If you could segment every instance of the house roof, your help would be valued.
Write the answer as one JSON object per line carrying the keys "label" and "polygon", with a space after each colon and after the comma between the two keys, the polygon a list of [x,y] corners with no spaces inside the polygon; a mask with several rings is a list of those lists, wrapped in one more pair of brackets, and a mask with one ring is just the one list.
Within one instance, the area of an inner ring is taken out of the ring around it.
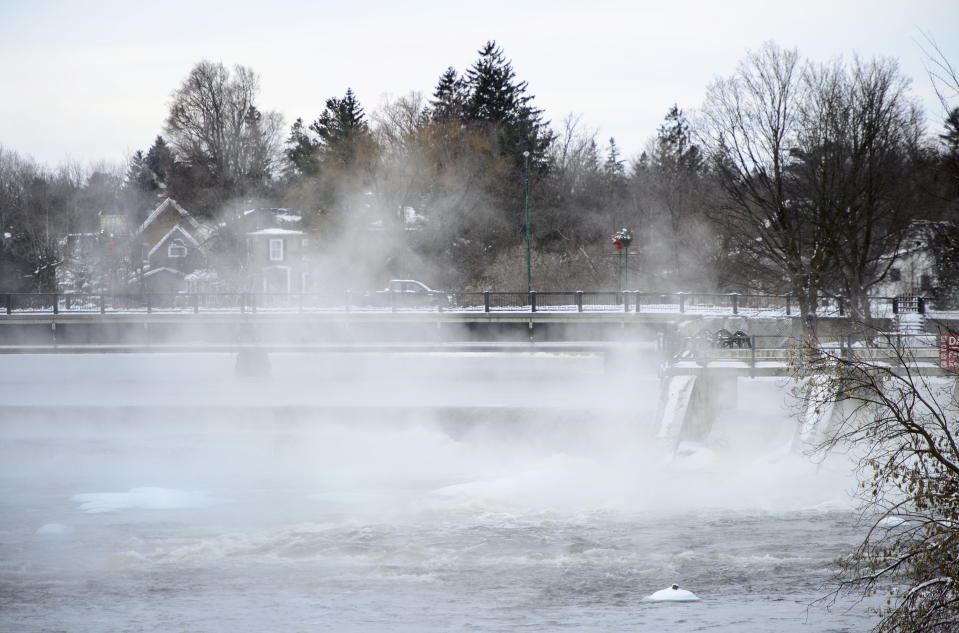
{"label": "house roof", "polygon": [[160,248],[174,233],[178,231],[196,248],[201,248],[199,242],[178,224],[176,224],[159,240],[149,252],[147,256],[152,256],[156,250]]}
{"label": "house roof", "polygon": [[250,235],[301,235],[305,233],[303,231],[278,228],[267,228],[248,233]]}
{"label": "house roof", "polygon": [[136,234],[140,234],[160,216],[163,212],[172,207],[175,210],[186,220],[193,229],[201,228],[199,222],[187,211],[182,207],[172,198],[168,198],[156,208],[137,229]]}
{"label": "house roof", "polygon": [[[182,272],[168,267],[159,267],[155,268],[152,268],[142,273],[142,277],[150,277],[155,275],[159,273],[163,273],[172,274],[176,276],[183,277],[186,275]],[[132,281],[135,281],[135,276],[134,274]]]}

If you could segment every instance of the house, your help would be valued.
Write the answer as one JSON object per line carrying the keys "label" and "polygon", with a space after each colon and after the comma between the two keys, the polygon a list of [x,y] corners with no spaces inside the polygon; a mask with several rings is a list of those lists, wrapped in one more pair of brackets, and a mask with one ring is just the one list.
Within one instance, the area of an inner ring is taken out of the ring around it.
{"label": "house", "polygon": [[897,251],[886,256],[886,260],[891,262],[885,279],[873,287],[872,294],[876,296],[894,297],[921,296],[934,299],[939,303],[952,303],[951,299],[956,293],[954,276],[951,272],[959,261],[959,227],[950,222],[921,220],[912,222],[906,231]]}
{"label": "house", "polygon": [[141,292],[160,293],[180,292],[188,289],[187,276],[206,267],[207,254],[204,244],[211,232],[210,227],[200,222],[172,198],[167,198],[152,212],[136,230],[132,237],[134,253],[138,251],[140,264],[130,278],[129,284],[137,286]]}
{"label": "house", "polygon": [[932,245],[937,223],[927,222],[912,222],[908,228],[896,252],[887,254],[884,258],[887,262],[892,260],[885,279],[873,286],[873,293],[878,296],[896,297],[903,296],[920,296],[929,294],[936,284],[936,260]]}
{"label": "house", "polygon": [[251,209],[243,213],[238,221],[246,237],[247,257],[250,289],[254,292],[270,294],[280,294],[307,292],[311,289],[310,259],[305,253],[309,238],[303,227],[302,216],[287,209]]}

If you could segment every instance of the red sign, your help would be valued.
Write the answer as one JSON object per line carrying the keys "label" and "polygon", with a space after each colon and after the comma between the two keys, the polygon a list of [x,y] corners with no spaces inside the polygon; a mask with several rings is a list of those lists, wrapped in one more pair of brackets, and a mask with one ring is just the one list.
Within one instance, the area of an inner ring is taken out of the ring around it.
{"label": "red sign", "polygon": [[940,334],[939,345],[939,367],[945,369],[959,369],[959,334],[950,333],[948,334]]}

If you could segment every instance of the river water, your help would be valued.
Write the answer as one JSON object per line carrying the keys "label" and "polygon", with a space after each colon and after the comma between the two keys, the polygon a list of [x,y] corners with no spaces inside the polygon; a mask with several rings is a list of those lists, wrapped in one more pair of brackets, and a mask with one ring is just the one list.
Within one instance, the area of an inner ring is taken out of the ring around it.
{"label": "river water", "polygon": [[[863,534],[846,493],[853,485],[849,464],[839,457],[818,464],[786,450],[795,425],[787,418],[785,387],[779,380],[743,380],[705,445],[685,446],[678,456],[653,440],[657,382],[651,365],[632,373],[608,373],[593,356],[497,355],[351,356],[273,355],[271,380],[235,380],[230,355],[6,356],[0,378],[0,630],[23,632],[188,631],[259,632],[316,631],[865,631],[875,622],[864,606],[842,601],[829,609],[809,605],[824,594],[835,560]],[[642,598],[675,582],[702,597],[696,603],[655,603]]]}

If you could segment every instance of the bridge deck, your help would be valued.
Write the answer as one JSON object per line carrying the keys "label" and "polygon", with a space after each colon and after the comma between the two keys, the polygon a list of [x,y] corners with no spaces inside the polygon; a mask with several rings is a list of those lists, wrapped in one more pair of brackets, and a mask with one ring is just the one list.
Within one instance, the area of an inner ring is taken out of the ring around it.
{"label": "bridge deck", "polygon": [[[682,358],[676,359],[664,366],[662,373],[669,376],[692,375],[785,377],[794,374],[795,350],[781,348],[777,349],[710,349]],[[852,350],[856,358],[885,367],[897,374],[932,375],[948,375],[953,373],[938,366],[938,348],[926,346],[899,350],[892,348],[856,348]],[[831,350],[835,353],[849,352],[847,350]]]}

